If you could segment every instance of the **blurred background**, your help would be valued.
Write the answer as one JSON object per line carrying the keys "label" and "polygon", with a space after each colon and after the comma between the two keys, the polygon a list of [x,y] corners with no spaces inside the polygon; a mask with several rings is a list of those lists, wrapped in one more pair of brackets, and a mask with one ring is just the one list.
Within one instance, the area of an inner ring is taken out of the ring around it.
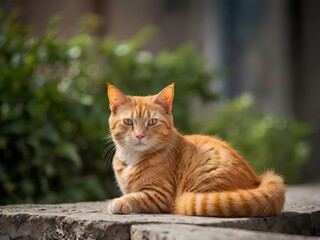
{"label": "blurred background", "polygon": [[173,81],[177,84],[173,110],[177,128],[184,133],[200,133],[217,135],[228,141],[247,159],[258,173],[271,167],[284,176],[288,184],[320,181],[320,57],[320,0],[270,0],[266,1],[246,0],[139,0],[135,1],[123,0],[41,0],[0,0],[0,7],[0,183],[0,204],[7,204],[31,202],[48,203],[101,200],[119,195],[111,167],[113,149],[108,130],[109,109],[106,94],[106,81],[111,82],[128,94],[154,94]]}

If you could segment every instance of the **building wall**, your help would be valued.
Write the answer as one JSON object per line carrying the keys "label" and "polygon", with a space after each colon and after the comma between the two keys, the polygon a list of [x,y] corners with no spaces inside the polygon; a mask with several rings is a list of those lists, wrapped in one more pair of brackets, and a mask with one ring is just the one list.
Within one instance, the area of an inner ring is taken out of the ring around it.
{"label": "building wall", "polygon": [[296,117],[307,122],[311,125],[313,133],[310,137],[312,147],[310,160],[304,168],[304,175],[306,180],[320,180],[320,96],[320,40],[320,17],[319,13],[320,5],[320,1],[314,0],[305,1],[301,0],[295,2],[295,15],[293,16],[292,35],[293,46],[292,53],[292,68],[293,94],[292,100],[295,114]]}

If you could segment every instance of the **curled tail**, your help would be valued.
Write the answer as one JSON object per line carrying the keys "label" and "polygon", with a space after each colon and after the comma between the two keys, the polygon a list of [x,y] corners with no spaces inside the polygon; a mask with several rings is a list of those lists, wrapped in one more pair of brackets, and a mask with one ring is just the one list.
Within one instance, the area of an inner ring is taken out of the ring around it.
{"label": "curled tail", "polygon": [[282,178],[271,171],[269,171],[262,175],[260,185],[254,189],[243,189],[232,191],[201,193],[186,192],[177,197],[175,204],[175,213],[187,215],[209,216],[226,217],[264,216],[278,215],[282,211],[285,199],[285,192],[283,180]]}

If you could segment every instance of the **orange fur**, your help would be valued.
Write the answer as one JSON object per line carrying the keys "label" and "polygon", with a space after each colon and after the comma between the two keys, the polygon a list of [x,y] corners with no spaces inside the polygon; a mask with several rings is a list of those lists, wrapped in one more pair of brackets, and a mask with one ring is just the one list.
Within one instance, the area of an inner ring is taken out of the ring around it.
{"label": "orange fur", "polygon": [[124,196],[113,200],[109,206],[109,211],[114,214],[145,213],[174,213],[188,215],[233,217],[246,216],[269,216],[279,214],[283,208],[285,197],[285,192],[282,178],[271,171],[267,172],[261,176],[257,175],[243,158],[225,142],[215,137],[200,135],[182,136],[174,127],[171,113],[174,90],[171,84],[157,95],[144,97],[137,97],[127,96],[114,86],[109,85],[108,90],[111,113],[109,121],[111,134],[116,147],[116,153],[113,160],[113,166],[118,184]]}

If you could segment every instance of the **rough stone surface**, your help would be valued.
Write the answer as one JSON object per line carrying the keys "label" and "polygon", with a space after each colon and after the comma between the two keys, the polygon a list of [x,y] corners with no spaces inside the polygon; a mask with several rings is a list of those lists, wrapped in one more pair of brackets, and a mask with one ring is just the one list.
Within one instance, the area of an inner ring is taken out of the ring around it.
{"label": "rough stone surface", "polygon": [[318,239],[314,237],[303,237],[295,235],[282,234],[276,233],[269,233],[236,229],[216,227],[204,227],[191,225],[173,224],[146,224],[144,225],[133,225],[131,228],[131,239],[134,240],[150,239],[153,240],[183,240],[187,239],[206,240],[210,239],[215,240],[235,239],[242,240],[271,240],[288,240],[311,239]]}
{"label": "rough stone surface", "polygon": [[[291,234],[295,234],[294,239],[302,239],[303,237],[297,235],[312,236],[320,236],[320,184],[315,185],[304,185],[288,187],[286,198],[285,212],[276,217],[254,218],[225,218],[203,217],[191,217],[178,215],[160,214],[142,214],[120,215],[111,215],[106,212],[108,201],[104,202],[92,202],[69,204],[45,205],[36,205],[32,204],[18,205],[0,206],[0,240],[15,239],[131,239],[164,239],[165,233],[168,232],[168,239],[173,238],[178,240],[178,232],[174,229],[185,229],[183,232],[185,237],[180,239],[194,239],[195,234],[202,237],[201,239],[210,239],[214,236],[220,236],[216,239],[230,238],[227,236],[234,236],[240,239],[247,237],[257,238],[257,234],[261,234],[261,238],[272,233],[264,233],[260,232],[273,232]],[[285,239],[294,235],[273,234],[271,239]],[[224,227],[223,231],[215,227]],[[208,231],[207,235],[202,234],[203,231]],[[239,231],[239,236],[235,233]],[[245,229],[241,231],[237,229]]]}

